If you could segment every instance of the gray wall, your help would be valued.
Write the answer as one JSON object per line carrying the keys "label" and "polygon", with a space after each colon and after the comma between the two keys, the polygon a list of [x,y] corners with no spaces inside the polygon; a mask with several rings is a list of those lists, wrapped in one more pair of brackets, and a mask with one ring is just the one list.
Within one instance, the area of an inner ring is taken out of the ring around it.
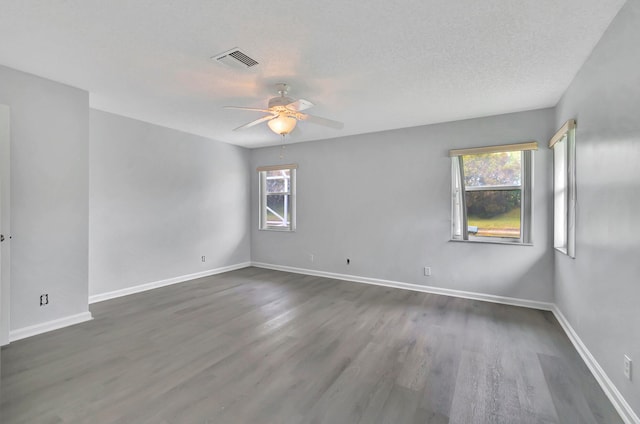
{"label": "gray wall", "polygon": [[[576,260],[556,253],[555,299],[558,306],[596,359],[635,411],[640,412],[640,280],[640,223],[638,219],[640,207],[640,49],[637,44],[640,39],[640,0],[630,0],[622,9],[573,81],[557,107],[556,126],[571,118],[577,118],[576,148],[577,164],[577,191]],[[623,356],[630,354],[636,365],[635,382],[628,382],[623,375]]]}
{"label": "gray wall", "polygon": [[[56,319],[87,312],[88,252],[88,145],[89,136],[88,92],[0,66],[0,103],[8,105],[11,109],[11,221],[13,238],[11,242],[11,330],[18,329]],[[39,295],[49,293],[50,305],[39,307]]]}
{"label": "gray wall", "polygon": [[[281,147],[252,150],[252,261],[375,278],[547,302],[553,301],[553,257],[549,248],[551,232],[551,154],[544,146],[554,131],[554,110],[542,110],[382,132],[286,146],[284,158],[280,159]],[[534,223],[534,246],[522,246],[450,242],[450,168],[449,149],[520,142],[538,141],[541,147],[535,154]],[[298,162],[297,185],[297,231],[293,233],[262,231],[257,230],[257,177],[255,166]],[[433,275],[429,278],[423,275],[423,266],[431,266]],[[346,265],[346,257],[351,258],[351,265]]]}
{"label": "gray wall", "polygon": [[[11,329],[17,329],[87,311],[87,295],[97,294],[251,260],[274,264],[555,303],[635,411],[640,411],[640,384],[623,379],[622,358],[625,353],[640,363],[638,258],[640,253],[636,215],[640,205],[640,53],[636,40],[640,39],[640,0],[628,0],[556,108],[390,131],[287,146],[283,159],[279,147],[248,150],[97,111],[89,112],[87,92],[0,66],[0,103],[11,106],[11,172],[12,256]],[[532,247],[450,242],[450,166],[448,149],[527,141],[538,140],[541,149],[535,154],[534,243]],[[554,131],[569,118],[578,119],[577,144],[578,194],[576,260],[551,251],[551,155],[544,145]],[[296,233],[257,231],[257,165],[298,162],[298,223]],[[50,293],[51,305],[38,307],[40,293]],[[423,266],[432,266],[433,277],[422,276]]]}
{"label": "gray wall", "polygon": [[[250,257],[249,229],[249,150],[96,110],[90,111],[90,243],[89,265],[90,273],[89,294],[94,295],[249,261]],[[201,256],[206,256],[206,262],[201,262]]]}

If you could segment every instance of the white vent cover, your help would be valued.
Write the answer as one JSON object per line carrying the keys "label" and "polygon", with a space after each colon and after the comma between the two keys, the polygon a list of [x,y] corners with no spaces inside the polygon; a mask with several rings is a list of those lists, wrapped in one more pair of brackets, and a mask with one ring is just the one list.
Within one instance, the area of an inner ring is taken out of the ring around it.
{"label": "white vent cover", "polygon": [[218,62],[234,68],[244,69],[253,67],[259,64],[256,60],[250,57],[245,53],[238,48],[234,48],[213,57],[210,59],[214,59]]}

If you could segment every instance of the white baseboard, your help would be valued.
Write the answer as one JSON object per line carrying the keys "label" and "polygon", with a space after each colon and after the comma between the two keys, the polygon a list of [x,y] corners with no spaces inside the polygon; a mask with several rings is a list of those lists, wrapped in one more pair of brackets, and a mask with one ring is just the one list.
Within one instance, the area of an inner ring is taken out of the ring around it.
{"label": "white baseboard", "polygon": [[[321,271],[278,265],[256,262],[246,262],[233,265],[140,285],[106,293],[90,296],[89,303],[94,303],[127,295],[183,282],[199,278],[218,274],[251,266],[268,269],[375,285],[456,297],[524,307],[552,312],[603,390],[626,424],[640,424],[640,419],[581,340],[566,318],[555,304],[551,303],[442,288],[395,281]],[[75,315],[20,329],[11,331],[9,337],[11,342],[93,319],[90,312]]]}
{"label": "white baseboard", "polygon": [[59,329],[69,326],[92,320],[93,318],[89,311],[54,320],[15,330],[10,331],[9,336],[10,343],[12,342],[40,334]]}
{"label": "white baseboard", "polygon": [[543,302],[524,299],[501,296],[472,292],[451,289],[387,280],[321,271],[278,265],[256,262],[252,262],[251,265],[256,267],[275,270],[335,279],[395,288],[449,296],[509,305],[518,306],[547,311],[552,311],[554,304],[547,302]]}
{"label": "white baseboard", "polygon": [[163,280],[143,284],[109,292],[89,296],[89,304],[100,302],[128,295],[146,291],[179,283],[195,279],[214,275],[247,267],[251,265],[250,261],[237,264],[185,275]]}
{"label": "white baseboard", "polygon": [[550,311],[554,314],[576,349],[619,414],[626,424],[640,424],[640,420],[638,417],[583,343],[562,313],[554,303],[499,296],[428,286],[343,274],[278,265],[256,262],[252,262],[252,266],[268,269],[356,282],[423,292],[510,305]]}
{"label": "white baseboard", "polygon": [[623,420],[627,424],[640,424],[640,419],[610,379],[567,320],[555,303],[552,311],[567,335],[589,369]]}

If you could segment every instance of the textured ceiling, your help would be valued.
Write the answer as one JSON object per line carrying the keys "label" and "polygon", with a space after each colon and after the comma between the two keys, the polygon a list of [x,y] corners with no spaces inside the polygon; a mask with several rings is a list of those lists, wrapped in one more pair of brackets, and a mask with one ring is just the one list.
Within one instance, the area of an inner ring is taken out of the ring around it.
{"label": "textured ceiling", "polygon": [[[264,107],[277,81],[291,84],[290,97],[308,99],[317,105],[307,112],[346,123],[342,131],[302,122],[290,137],[291,143],[554,106],[622,5],[624,0],[425,0],[386,1],[240,0],[0,0],[0,64],[88,90],[92,107],[246,147],[255,147],[282,143],[280,137],[270,132],[264,124],[237,133],[230,130],[260,117],[260,113],[221,109],[225,105]],[[253,69],[235,70],[209,60],[210,56],[238,46],[261,63]]]}

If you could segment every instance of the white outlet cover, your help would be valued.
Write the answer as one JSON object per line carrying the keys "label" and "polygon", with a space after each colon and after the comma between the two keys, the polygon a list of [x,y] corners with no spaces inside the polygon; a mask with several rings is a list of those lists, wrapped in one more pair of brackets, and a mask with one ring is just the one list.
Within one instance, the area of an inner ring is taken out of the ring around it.
{"label": "white outlet cover", "polygon": [[624,357],[624,374],[627,379],[630,380],[632,379],[632,361],[630,357],[626,355]]}

